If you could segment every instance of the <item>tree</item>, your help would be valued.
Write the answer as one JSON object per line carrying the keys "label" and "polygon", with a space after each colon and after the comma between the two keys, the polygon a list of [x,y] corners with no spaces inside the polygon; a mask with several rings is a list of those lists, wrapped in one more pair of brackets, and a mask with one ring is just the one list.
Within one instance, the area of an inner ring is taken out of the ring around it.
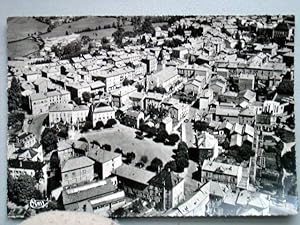
{"label": "tree", "polygon": [[195,121],[193,125],[193,128],[194,130],[199,132],[206,131],[209,125],[207,122],[198,120],[199,121]]}
{"label": "tree", "polygon": [[169,144],[171,145],[175,145],[176,142],[179,141],[180,137],[176,134],[172,134],[168,136]]}
{"label": "tree", "polygon": [[177,171],[177,165],[175,161],[173,160],[168,162],[167,162],[164,167],[165,170],[171,169],[169,170],[173,171]]}
{"label": "tree", "polygon": [[294,82],[290,80],[282,80],[282,82],[278,85],[277,90],[278,93],[280,94],[289,95],[293,96],[294,94]]}
{"label": "tree", "polygon": [[145,155],[143,155],[140,160],[142,163],[146,164],[148,161],[148,157]]}
{"label": "tree", "polygon": [[105,37],[104,36],[101,40],[102,45],[105,45],[109,43],[109,40]]}
{"label": "tree", "polygon": [[112,216],[111,214],[112,218],[120,218],[125,216],[126,214],[126,213],[125,209],[121,207],[121,208],[116,209],[112,214]]}
{"label": "tree", "polygon": [[51,128],[45,128],[41,136],[41,143],[43,148],[46,153],[48,153],[57,148],[58,139],[55,130]]}
{"label": "tree", "polygon": [[166,130],[164,129],[159,129],[157,133],[157,137],[156,135],[155,141],[159,142],[163,142],[168,138],[168,134]]}
{"label": "tree", "polygon": [[32,177],[26,174],[21,174],[16,180],[9,175],[8,180],[8,187],[10,187],[10,191],[8,192],[8,196],[9,200],[17,204],[18,205],[26,205],[31,200],[29,199],[35,198],[40,199],[42,196],[40,192],[35,188],[36,182],[36,180]]}
{"label": "tree", "polygon": [[104,128],[104,123],[101,121],[97,121],[95,128],[95,129],[100,130],[98,129]]}
{"label": "tree", "polygon": [[133,160],[134,160],[136,156],[134,152],[130,152],[126,154],[127,162],[129,165],[132,161]]}
{"label": "tree", "polygon": [[135,82],[132,80],[128,80],[130,79],[125,78],[122,84],[124,85],[122,86],[126,86],[131,85]]}
{"label": "tree", "polygon": [[138,92],[141,92],[144,88],[145,87],[141,84],[136,84],[136,86],[134,87],[136,87]]}
{"label": "tree", "polygon": [[150,18],[147,17],[143,22],[141,28],[142,33],[149,33],[153,35],[155,34],[155,30],[151,22]]}
{"label": "tree", "polygon": [[105,125],[105,128],[109,128],[113,127],[113,125],[117,124],[116,120],[114,119],[109,119]]}
{"label": "tree", "polygon": [[90,102],[91,96],[92,98],[91,93],[87,92],[83,92],[82,95],[82,97],[85,103],[86,101],[86,103]]}
{"label": "tree", "polygon": [[116,153],[120,153],[119,154],[123,155],[123,150],[119,148],[116,148],[114,152]]}
{"label": "tree", "polygon": [[189,163],[187,159],[185,157],[181,157],[176,159],[177,170],[178,172],[182,172],[184,169],[184,168],[188,167]]}
{"label": "tree", "polygon": [[291,172],[295,174],[296,172],[296,159],[295,144],[291,149],[291,151],[285,153],[281,159],[281,164],[282,162],[283,168],[284,168],[289,172]]}
{"label": "tree", "polygon": [[77,105],[81,105],[81,99],[77,97],[76,98],[75,96],[74,101]]}
{"label": "tree", "polygon": [[22,102],[21,87],[19,82],[15,76],[13,76],[11,83],[11,85],[7,92],[8,94],[8,109],[10,112],[16,110],[20,107]]}
{"label": "tree", "polygon": [[118,28],[117,31],[115,31],[112,35],[114,38],[115,43],[119,46],[123,45],[122,44],[122,40],[124,35],[123,36],[124,32],[124,29],[122,28]]}
{"label": "tree", "polygon": [[158,159],[160,158],[155,157],[151,162],[149,169],[152,171],[158,172],[161,168],[162,168],[163,164],[162,160]]}
{"label": "tree", "polygon": [[102,145],[102,149],[109,151],[111,151],[111,145],[107,144],[103,144],[105,145]]}
{"label": "tree", "polygon": [[85,137],[81,137],[77,140],[80,141],[88,143],[88,141]]}

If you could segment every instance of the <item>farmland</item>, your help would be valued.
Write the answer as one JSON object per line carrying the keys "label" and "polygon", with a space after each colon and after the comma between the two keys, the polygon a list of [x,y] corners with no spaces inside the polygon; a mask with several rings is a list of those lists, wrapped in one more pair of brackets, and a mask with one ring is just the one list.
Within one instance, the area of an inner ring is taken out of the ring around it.
{"label": "farmland", "polygon": [[8,53],[7,51],[8,57],[14,58],[15,57],[20,57],[28,55],[38,50],[39,50],[39,48],[38,44],[34,41],[30,39],[27,39],[19,41],[16,42],[8,43]]}
{"label": "farmland", "polygon": [[80,19],[80,20],[69,23],[64,24],[53,29],[51,32],[41,35],[42,38],[62,36],[66,35],[66,32],[71,33],[72,33],[84,30],[88,28],[92,29],[92,30],[100,26],[103,28],[104,25],[108,25],[112,26],[113,22],[115,22],[116,24],[117,19],[113,17],[101,17],[91,16],[93,17],[88,17]]}
{"label": "farmland", "polygon": [[38,32],[42,32],[43,33],[47,31],[48,25],[44,23],[38,21],[31,17],[11,17],[7,19],[8,28],[7,37],[8,42],[14,41],[26,38],[30,35]]}

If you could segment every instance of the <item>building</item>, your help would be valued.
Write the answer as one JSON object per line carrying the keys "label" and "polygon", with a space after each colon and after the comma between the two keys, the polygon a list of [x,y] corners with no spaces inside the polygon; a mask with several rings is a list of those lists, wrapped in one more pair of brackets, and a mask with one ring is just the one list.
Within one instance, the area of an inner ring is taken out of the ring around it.
{"label": "building", "polygon": [[155,176],[156,174],[153,172],[143,169],[137,168],[137,167],[125,164],[123,164],[115,170],[113,172],[114,175],[117,176],[119,183],[119,187],[124,191],[127,196],[134,197],[134,198],[139,197],[145,199],[150,200],[151,198],[149,194],[149,180]]}
{"label": "building", "polygon": [[92,181],[94,178],[94,161],[84,156],[80,156],[82,157],[72,158],[66,161],[62,167],[61,171],[62,177],[62,186],[69,186],[74,184],[78,184]]}
{"label": "building", "polygon": [[155,87],[162,87],[168,92],[173,89],[177,85],[175,84],[181,80],[181,76],[178,75],[175,67],[167,67],[156,73],[149,75],[148,74],[146,78],[147,80],[147,88],[151,90]]}
{"label": "building", "polygon": [[228,164],[206,160],[204,160],[201,170],[201,180],[204,184],[210,181],[214,181],[224,183],[228,185],[234,190],[235,190],[242,179],[242,175],[243,167],[239,166]]}
{"label": "building", "polygon": [[156,71],[157,69],[157,63],[158,65],[157,59],[153,56],[147,55],[146,57],[142,58],[142,60],[141,61],[146,64],[147,72],[147,73],[151,73]]}
{"label": "building", "polygon": [[187,117],[189,113],[189,105],[184,103],[176,103],[170,107],[169,110],[169,116],[173,119],[173,123],[175,123],[175,124],[179,122],[183,119]]}
{"label": "building", "polygon": [[172,56],[175,58],[184,59],[185,57],[188,53],[188,49],[182,46],[178,46],[180,47],[176,47],[172,49]]}
{"label": "building", "polygon": [[213,160],[214,159],[219,155],[218,143],[218,139],[217,139],[212,135],[205,131],[206,132],[202,132],[198,138],[196,143],[198,151],[199,161],[204,159],[203,158],[203,157],[207,159]]}
{"label": "building", "polygon": [[95,173],[98,174],[99,178],[103,180],[104,179],[105,179],[111,175],[113,171],[122,165],[122,155],[117,153],[111,152],[101,149],[98,145],[94,144],[94,146],[90,147],[89,152],[88,150],[87,156],[94,161],[95,161],[94,170],[95,168]]}
{"label": "building", "polygon": [[213,99],[213,90],[211,89],[205,89],[201,94],[199,98],[199,109],[202,110],[207,110],[209,109],[209,105],[212,103]]}
{"label": "building", "polygon": [[60,163],[60,165],[64,165],[65,162],[71,158],[75,157],[74,156],[74,150],[71,143],[67,142],[69,141],[62,140],[57,143],[57,153]]}
{"label": "building", "polygon": [[239,121],[239,117],[240,110],[237,108],[229,106],[219,105],[216,107],[216,111],[215,113],[217,122],[218,121],[228,121],[232,123],[235,123]]}
{"label": "building", "polygon": [[64,188],[62,192],[62,196],[64,208],[69,211],[83,211],[96,213],[105,216],[111,210],[115,210],[125,204],[125,195],[124,191],[118,189],[117,185],[117,181],[116,176],[108,179],[76,186],[68,188]]}
{"label": "building", "polygon": [[39,181],[37,183],[39,184],[42,191],[46,191],[47,189],[48,173],[47,175],[48,165],[43,162],[39,161],[35,161],[16,159],[9,159],[8,162],[8,170],[11,176],[15,179],[16,179],[21,175],[27,174],[28,175],[32,177],[37,177],[37,173],[40,173],[39,177],[40,177]]}
{"label": "building", "polygon": [[105,125],[109,119],[115,119],[115,110],[110,106],[102,106],[100,107],[95,107],[93,110],[92,117],[93,127],[95,127],[98,121],[102,121]]}
{"label": "building", "polygon": [[107,92],[111,92],[111,91],[119,88],[122,87],[123,82],[125,79],[130,80],[134,79],[133,78],[134,69],[132,67],[126,66],[124,67],[119,68],[104,70],[102,70],[101,73],[100,73],[93,75],[93,80],[99,80],[105,83],[105,91]]}
{"label": "building", "polygon": [[134,86],[125,86],[115,90],[111,91],[112,98],[112,102],[113,106],[118,108],[125,109],[129,108],[131,105],[131,100],[129,99],[132,94],[138,91],[137,90]]}
{"label": "building", "polygon": [[182,178],[177,175],[172,171],[162,170],[160,173],[155,176],[149,181],[150,187],[149,186],[151,199],[156,203],[156,207],[159,209],[164,211],[175,207],[183,201],[185,197],[184,192],[184,178]]}
{"label": "building", "polygon": [[91,85],[86,82],[82,81],[83,82],[70,82],[65,84],[66,88],[71,94],[72,101],[73,100],[77,98],[83,99],[82,98],[82,94],[85,92],[91,93]]}
{"label": "building", "polygon": [[139,129],[141,124],[143,123],[145,118],[144,117],[144,113],[140,111],[130,110],[128,110],[125,114],[124,122],[126,126],[132,127],[136,129]]}
{"label": "building", "polygon": [[204,193],[202,190],[198,191],[185,201],[181,204],[170,211],[167,215],[173,217],[195,217],[206,216],[206,212],[210,198],[208,193]]}
{"label": "building", "polygon": [[240,74],[238,80],[238,86],[240,91],[245,90],[254,90],[255,78],[256,77],[252,74]]}
{"label": "building", "polygon": [[20,145],[21,147],[28,148],[33,147],[37,142],[37,140],[35,134],[31,133],[26,133],[24,132],[16,136],[16,143]]}

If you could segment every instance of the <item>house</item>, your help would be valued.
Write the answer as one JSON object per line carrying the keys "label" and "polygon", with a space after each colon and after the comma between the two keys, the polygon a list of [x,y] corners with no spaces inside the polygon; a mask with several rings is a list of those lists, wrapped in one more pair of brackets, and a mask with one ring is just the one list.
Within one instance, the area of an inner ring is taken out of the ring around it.
{"label": "house", "polygon": [[171,117],[167,117],[163,119],[160,125],[160,127],[164,129],[166,131],[167,131],[168,134],[171,134],[173,130],[173,119]]}
{"label": "house", "polygon": [[71,95],[71,99],[74,100],[75,98],[79,98],[82,99],[82,94],[85,92],[91,93],[91,85],[86,82],[83,81],[79,82],[69,82],[65,84],[66,88],[70,93]]}
{"label": "house", "polygon": [[203,192],[202,190],[198,191],[181,204],[169,212],[167,215],[171,217],[193,217],[206,216],[206,209],[207,209],[210,198],[209,199],[209,194]]}
{"label": "house", "polygon": [[149,193],[149,180],[151,180],[156,174],[153,172],[143,169],[137,168],[137,167],[125,164],[122,164],[121,166],[114,170],[112,174],[114,174],[118,179],[119,183],[119,187],[121,187],[124,191],[126,195],[130,196],[135,198],[138,197],[146,199],[151,199]]}
{"label": "house", "polygon": [[255,78],[256,77],[252,74],[240,74],[238,80],[238,86],[240,91],[243,90],[248,90],[246,89],[253,90],[254,90]]}
{"label": "house", "polygon": [[60,165],[64,165],[65,162],[71,158],[74,157],[74,150],[72,146],[72,144],[65,140],[64,140],[57,142],[57,152],[60,163]]}
{"label": "house", "polygon": [[276,117],[272,115],[266,114],[258,114],[257,116],[256,114],[255,124],[255,128],[262,131],[273,131],[277,125],[276,122]]}
{"label": "house", "polygon": [[74,186],[76,187],[64,188],[62,192],[62,196],[64,208],[69,211],[83,211],[96,213],[101,215],[107,215],[108,211],[117,209],[125,204],[125,195],[124,191],[118,189],[117,184],[117,180],[115,176],[111,178],[107,179],[80,185]]}
{"label": "house", "polygon": [[189,54],[188,53],[188,49],[182,46],[178,46],[180,47],[176,47],[172,49],[172,56],[175,58],[184,59],[185,55]]}
{"label": "house", "polygon": [[85,122],[89,112],[89,108],[87,106],[83,105],[74,106],[73,104],[61,103],[51,106],[49,112],[49,122],[50,126],[62,121],[63,122],[73,125],[77,125],[82,124]]}
{"label": "house", "polygon": [[69,186],[74,184],[78,184],[92,181],[94,178],[94,161],[85,156],[80,156],[82,157],[72,158],[66,161],[62,167],[61,171],[62,179],[62,186]]}
{"label": "house", "polygon": [[49,80],[46,78],[42,77],[40,78],[36,80],[35,80],[34,84],[36,92],[39,93],[46,93],[48,89],[48,84]]}
{"label": "house", "polygon": [[193,95],[197,95],[202,92],[202,88],[203,90],[206,85],[205,78],[204,76],[197,76],[193,79],[188,81],[184,86],[184,91],[187,95],[188,94],[192,93]]}
{"label": "house", "polygon": [[20,175],[25,174],[26,174],[32,177],[37,177],[37,173],[40,173],[40,178],[38,182],[41,186],[41,190],[46,191],[47,189],[47,183],[48,177],[47,173],[48,167],[44,162],[38,161],[23,160],[17,159],[9,159],[8,162],[8,170],[11,176],[15,179],[17,179]]}
{"label": "house", "polygon": [[30,108],[33,115],[36,115],[46,113],[49,111],[49,101],[47,97],[44,93],[35,93],[31,94],[29,99],[30,103]]}
{"label": "house", "polygon": [[289,105],[287,104],[289,103],[284,103],[282,104],[279,102],[272,100],[267,100],[263,102],[263,107],[262,111],[265,113],[269,113],[273,115],[279,115],[284,113],[285,106]]}
{"label": "house", "polygon": [[142,58],[141,62],[145,63],[146,65],[148,75],[149,74],[155,72],[157,70],[157,66],[158,64],[157,60],[154,56],[148,55],[146,57]]}
{"label": "house", "polygon": [[205,89],[201,94],[199,98],[199,109],[202,110],[207,110],[209,109],[209,105],[212,103],[213,97],[213,90],[209,88],[207,89]]}
{"label": "house", "polygon": [[138,90],[133,86],[125,86],[115,90],[111,91],[113,107],[114,106],[118,108],[130,108],[131,104],[130,98],[129,100],[131,94],[135,93]]}
{"label": "house", "polygon": [[235,190],[242,179],[242,172],[243,168],[240,166],[233,165],[224,163],[216,162],[208,160],[204,160],[201,170],[201,176],[202,174],[201,180],[204,184],[210,181],[214,181],[224,183],[231,187],[234,191]]}
{"label": "house", "polygon": [[98,145],[94,144],[89,150],[87,154],[88,157],[94,161],[95,161],[94,169],[96,174],[98,174],[99,178],[103,180],[110,176],[115,169],[122,165],[122,155],[117,153],[111,152],[101,149]]}
{"label": "house", "polygon": [[102,106],[100,107],[96,107],[93,109],[92,116],[93,127],[95,127],[98,121],[102,121],[105,125],[109,119],[115,119],[115,110],[110,106]]}
{"label": "house", "polygon": [[144,105],[143,107],[145,111],[146,109],[146,111],[151,107],[159,108],[159,107],[164,99],[166,97],[162,94],[158,93],[148,92],[145,97],[144,100]]}
{"label": "house", "polygon": [[161,172],[152,178],[149,182],[150,186],[149,188],[151,198],[155,203],[157,208],[164,211],[175,207],[183,201],[185,197],[184,192],[184,178],[182,178],[177,175],[172,171],[168,170],[162,170]]}
{"label": "house", "polygon": [[130,105],[132,105],[133,109],[143,110],[144,105],[143,102],[144,104],[145,93],[143,92],[134,92],[129,95],[129,98],[131,101]]}
{"label": "house", "polygon": [[28,132],[30,133],[27,133],[23,132],[23,133],[17,135],[16,138],[16,143],[25,148],[29,148],[34,146],[37,142],[37,140],[35,134]]}
{"label": "house", "polygon": [[10,153],[9,159],[16,159],[24,161],[31,161],[38,162],[36,161],[42,162],[44,159],[42,145],[35,145],[35,146],[28,148],[20,148],[16,150],[11,154]]}
{"label": "house", "polygon": [[214,77],[213,79],[212,77],[210,84],[209,83],[209,88],[212,89],[215,94],[219,95],[224,93],[226,89],[226,87],[227,87],[225,78],[221,77]]}
{"label": "house", "polygon": [[139,130],[141,123],[143,123],[145,118],[144,117],[144,113],[140,111],[130,110],[128,110],[125,114],[125,120],[124,118],[125,125],[132,127]]}
{"label": "house", "polygon": [[238,122],[239,118],[238,118],[240,111],[238,108],[227,106],[222,105],[218,105],[216,108],[216,112],[215,113],[217,122],[218,121],[230,121],[228,122],[234,123]]}
{"label": "house", "polygon": [[105,89],[105,85],[102,81],[98,80],[99,81],[94,81],[90,83],[90,87],[91,91],[90,93],[97,95],[100,93],[98,92],[103,92]]}
{"label": "house", "polygon": [[253,124],[255,121],[255,113],[250,107],[248,108],[247,108],[243,110],[242,109],[238,116],[239,120],[239,123],[242,124]]}
{"label": "house", "polygon": [[203,155],[204,157],[204,158],[213,160],[213,159],[217,158],[219,154],[218,141],[213,135],[208,133],[209,132],[203,131],[197,139],[196,143],[198,151],[199,161],[203,160]]}
{"label": "house", "polygon": [[248,89],[244,90],[239,92],[239,98],[240,102],[247,101],[245,102],[251,103],[256,101],[256,92],[252,91]]}
{"label": "house", "polygon": [[206,83],[209,81],[212,73],[212,69],[209,65],[205,64],[201,65],[201,66],[197,64],[182,64],[177,67],[178,73],[180,75],[187,78],[199,76],[206,78],[203,80],[205,84]]}
{"label": "house", "polygon": [[179,122],[187,116],[188,116],[189,112],[189,105],[184,103],[176,103],[170,107],[169,110],[169,115],[173,120],[174,123],[178,123]]}
{"label": "house", "polygon": [[168,92],[175,87],[176,83],[181,80],[181,76],[178,75],[175,67],[167,67],[156,73],[149,75],[147,75],[146,79],[147,84],[147,88],[151,90],[155,87],[162,87]]}

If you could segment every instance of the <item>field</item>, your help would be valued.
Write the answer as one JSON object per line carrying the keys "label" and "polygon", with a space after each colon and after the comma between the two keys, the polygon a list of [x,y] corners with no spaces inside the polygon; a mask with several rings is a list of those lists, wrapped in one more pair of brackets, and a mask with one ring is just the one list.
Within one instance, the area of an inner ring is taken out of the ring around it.
{"label": "field", "polygon": [[30,17],[11,17],[7,19],[8,30],[7,33],[7,38],[8,42],[19,40],[28,37],[28,34],[32,34],[36,32],[46,32],[48,27],[48,25],[44,23],[42,23]]}
{"label": "field", "polygon": [[53,37],[62,36],[66,35],[66,31],[68,31],[68,33],[72,33],[83,30],[87,28],[94,29],[99,26],[103,27],[105,25],[112,25],[113,21],[114,22],[116,23],[117,19],[113,17],[103,17],[91,16],[89,17],[83,18],[77,21],[76,21],[69,23],[64,24],[53,29],[51,32],[41,35],[42,38]]}
{"label": "field", "polygon": [[25,39],[25,40],[10,43],[9,42],[7,46],[8,48],[8,57],[14,58],[12,57],[18,57],[25,56],[38,50],[39,50],[39,48],[38,44],[34,41],[29,39]]}

